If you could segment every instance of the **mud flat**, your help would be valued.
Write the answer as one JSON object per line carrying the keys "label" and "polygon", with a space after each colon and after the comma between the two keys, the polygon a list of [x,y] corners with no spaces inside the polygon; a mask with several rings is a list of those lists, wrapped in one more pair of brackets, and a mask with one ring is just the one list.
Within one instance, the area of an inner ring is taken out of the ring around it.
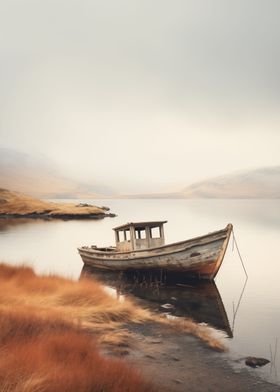
{"label": "mud flat", "polygon": [[99,207],[91,205],[85,203],[76,205],[71,203],[57,203],[45,201],[33,198],[24,194],[0,188],[0,218],[16,218],[39,219],[101,219],[105,217],[114,217],[115,214],[110,213],[108,207]]}
{"label": "mud flat", "polygon": [[145,324],[137,328],[133,327],[137,344],[129,353],[126,357],[130,364],[135,368],[140,369],[146,380],[152,381],[158,391],[183,392],[189,391],[192,392],[254,392],[258,391],[267,392],[279,392],[279,386],[269,383],[259,377],[257,368],[253,370],[234,365],[233,361],[229,359],[226,353],[218,352],[208,347],[201,341],[190,334],[174,333],[174,331],[157,324]]}

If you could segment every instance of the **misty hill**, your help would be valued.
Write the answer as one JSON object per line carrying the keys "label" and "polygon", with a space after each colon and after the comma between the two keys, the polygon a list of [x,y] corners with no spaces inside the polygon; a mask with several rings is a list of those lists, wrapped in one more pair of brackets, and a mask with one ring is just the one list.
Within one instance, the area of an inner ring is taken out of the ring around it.
{"label": "misty hill", "polygon": [[0,187],[6,188],[25,193],[36,197],[51,198],[101,198],[103,189],[97,186],[87,184],[83,184],[71,179],[64,177],[46,157],[40,155],[36,156],[5,148],[0,148]]}
{"label": "misty hill", "polygon": [[273,167],[269,167],[235,173],[217,177],[197,183],[191,185],[183,189],[179,194],[182,198],[264,198],[280,198],[280,166]]}
{"label": "misty hill", "polygon": [[152,193],[128,195],[122,196],[122,198],[157,199],[164,198],[168,199],[201,198],[252,198],[269,199],[280,198],[280,166],[276,166],[234,173],[213,178],[207,180],[192,184],[180,191],[171,193]]}

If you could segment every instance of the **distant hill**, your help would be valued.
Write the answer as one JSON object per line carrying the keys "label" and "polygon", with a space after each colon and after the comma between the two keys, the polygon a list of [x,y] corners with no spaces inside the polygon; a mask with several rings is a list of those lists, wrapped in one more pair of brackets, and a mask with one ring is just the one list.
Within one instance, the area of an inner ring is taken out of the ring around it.
{"label": "distant hill", "polygon": [[161,198],[172,199],[199,198],[243,198],[276,199],[280,198],[280,166],[275,166],[233,173],[226,175],[220,176],[196,183],[190,185],[180,191],[172,193],[164,193],[142,194],[121,196],[122,198],[157,199]]}
{"label": "distant hill", "polygon": [[[0,187],[25,193],[38,198],[81,198],[113,198],[116,192],[102,185],[82,183],[68,178],[59,172],[55,166],[46,158],[40,155],[34,156],[16,151],[11,149],[0,147]],[[116,196],[114,197],[131,199],[132,198],[165,198],[169,199],[182,198],[259,198],[263,199],[274,198],[280,198],[280,166],[274,166],[232,173],[195,183],[173,193],[152,193]]]}
{"label": "distant hill", "polygon": [[184,198],[264,198],[262,199],[271,198],[280,198],[280,166],[271,167],[261,168],[253,170],[234,173],[217,177],[190,185],[183,189],[179,194]]}
{"label": "distant hill", "polygon": [[10,149],[6,148],[0,148],[0,187],[6,188],[17,191],[29,194],[35,197],[44,198],[101,198],[104,196],[100,193],[100,188],[94,185],[79,183],[71,179],[66,178],[60,173],[56,169],[53,164],[48,161],[48,159],[40,155],[34,156]]}

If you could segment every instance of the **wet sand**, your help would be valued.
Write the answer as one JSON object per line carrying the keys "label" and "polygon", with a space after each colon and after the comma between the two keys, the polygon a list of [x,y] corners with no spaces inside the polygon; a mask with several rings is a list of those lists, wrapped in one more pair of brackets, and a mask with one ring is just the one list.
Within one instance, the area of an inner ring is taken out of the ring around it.
{"label": "wet sand", "polygon": [[148,324],[150,325],[133,326],[129,329],[133,332],[136,343],[130,348],[123,350],[123,354],[126,362],[139,370],[146,378],[154,383],[159,391],[180,392],[190,391],[193,392],[217,392],[221,391],[234,392],[251,392],[255,391],[270,392],[279,392],[280,387],[265,381],[258,376],[258,369],[254,369],[235,367],[233,362],[223,353],[215,351],[207,347],[198,339],[186,334],[179,333],[175,333],[169,329],[155,324]]}

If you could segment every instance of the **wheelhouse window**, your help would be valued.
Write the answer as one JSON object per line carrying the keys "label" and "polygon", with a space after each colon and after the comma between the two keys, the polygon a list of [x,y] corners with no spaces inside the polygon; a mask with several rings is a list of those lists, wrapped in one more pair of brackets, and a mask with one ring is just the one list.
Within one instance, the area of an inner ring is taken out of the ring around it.
{"label": "wheelhouse window", "polygon": [[117,238],[118,242],[130,241],[130,231],[128,230],[120,230],[118,231],[117,232]]}
{"label": "wheelhouse window", "polygon": [[136,229],[135,232],[136,239],[146,239],[146,233],[145,229]]}
{"label": "wheelhouse window", "polygon": [[124,231],[118,231],[118,240],[119,242],[123,242],[125,240],[124,235]]}
{"label": "wheelhouse window", "polygon": [[150,233],[151,231],[151,238],[160,238],[161,236],[161,234],[160,227],[152,227]]}
{"label": "wheelhouse window", "polygon": [[125,233],[126,241],[128,241],[129,242],[131,238],[130,237],[130,230],[126,230]]}

